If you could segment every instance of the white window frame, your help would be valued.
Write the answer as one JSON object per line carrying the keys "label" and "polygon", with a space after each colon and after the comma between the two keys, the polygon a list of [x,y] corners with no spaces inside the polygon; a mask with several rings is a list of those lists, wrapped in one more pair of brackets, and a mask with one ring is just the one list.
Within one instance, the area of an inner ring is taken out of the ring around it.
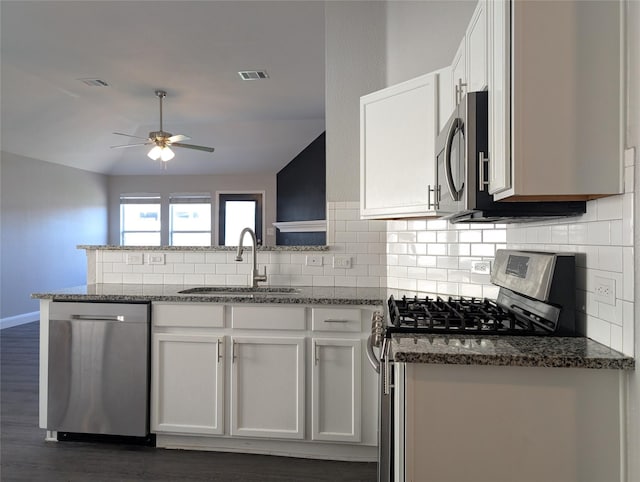
{"label": "white window frame", "polygon": [[[119,199],[119,216],[120,220],[119,227],[119,241],[121,246],[125,246],[124,241],[125,234],[130,233],[158,233],[160,236],[160,240],[158,246],[162,245],[162,231],[163,221],[162,196],[158,193],[121,193]],[[123,204],[157,204],[160,208],[159,212],[160,214],[160,229],[157,231],[125,231],[124,226],[125,221],[123,216],[123,212],[122,208]]]}
{"label": "white window frame", "polygon": [[[214,232],[213,225],[213,212],[211,214],[209,230],[188,231],[176,230],[173,229],[173,218],[171,209],[173,205],[196,203],[203,204],[209,202],[212,211],[214,210],[214,206],[212,202],[212,197],[210,193],[170,193],[168,201],[168,237],[169,245],[174,246],[173,237],[174,233],[185,234],[194,233],[198,234],[209,233],[209,245],[212,245],[213,241],[212,236]],[[173,201],[177,199],[177,203]]]}

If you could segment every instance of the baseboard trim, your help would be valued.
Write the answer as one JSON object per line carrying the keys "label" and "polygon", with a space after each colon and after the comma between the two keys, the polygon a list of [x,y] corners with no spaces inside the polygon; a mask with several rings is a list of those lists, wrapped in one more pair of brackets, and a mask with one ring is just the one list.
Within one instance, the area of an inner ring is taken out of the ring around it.
{"label": "baseboard trim", "polygon": [[16,326],[25,324],[39,320],[39,311],[33,311],[35,312],[26,313],[19,315],[4,318],[0,319],[0,330]]}

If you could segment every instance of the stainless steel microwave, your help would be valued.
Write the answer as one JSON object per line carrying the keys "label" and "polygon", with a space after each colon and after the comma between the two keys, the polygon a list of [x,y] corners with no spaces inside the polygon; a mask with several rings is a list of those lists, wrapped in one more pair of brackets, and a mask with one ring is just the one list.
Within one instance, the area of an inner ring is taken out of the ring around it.
{"label": "stainless steel microwave", "polygon": [[521,222],[580,215],[586,212],[586,201],[530,202],[522,202],[494,201],[488,190],[488,93],[484,91],[467,93],[462,99],[439,134],[436,141],[435,206],[436,214],[453,223],[460,222],[498,222],[502,223]]}

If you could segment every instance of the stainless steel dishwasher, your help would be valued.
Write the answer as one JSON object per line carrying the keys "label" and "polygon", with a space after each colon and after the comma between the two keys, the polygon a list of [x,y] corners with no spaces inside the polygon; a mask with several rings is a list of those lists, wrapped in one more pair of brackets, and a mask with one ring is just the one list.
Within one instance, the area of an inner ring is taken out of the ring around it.
{"label": "stainless steel dishwasher", "polygon": [[150,305],[145,303],[53,302],[50,306],[49,329],[47,430],[61,432],[146,437],[149,433],[149,387]]}

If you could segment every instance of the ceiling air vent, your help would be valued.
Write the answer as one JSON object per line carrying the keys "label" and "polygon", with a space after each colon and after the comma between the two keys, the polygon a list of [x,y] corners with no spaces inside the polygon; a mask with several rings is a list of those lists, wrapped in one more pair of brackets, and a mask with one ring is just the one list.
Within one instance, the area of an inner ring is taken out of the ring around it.
{"label": "ceiling air vent", "polygon": [[238,72],[238,73],[243,80],[256,80],[265,79],[269,78],[269,77],[266,71],[262,70],[258,71],[242,71]]}
{"label": "ceiling air vent", "polygon": [[81,79],[76,79],[78,80],[89,86],[100,87],[107,87],[108,83],[105,81],[100,79],[94,78],[85,78]]}

